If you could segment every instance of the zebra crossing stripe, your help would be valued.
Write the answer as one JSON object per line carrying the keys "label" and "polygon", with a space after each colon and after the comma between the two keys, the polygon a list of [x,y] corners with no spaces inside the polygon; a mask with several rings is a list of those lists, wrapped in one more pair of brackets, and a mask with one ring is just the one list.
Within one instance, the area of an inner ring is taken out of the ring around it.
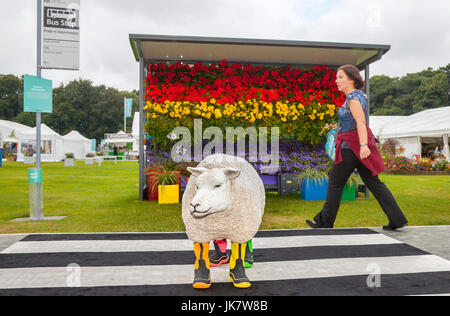
{"label": "zebra crossing stripe", "polygon": [[[24,241],[18,242],[3,251],[2,253],[40,253],[79,252],[132,252],[155,251],[193,251],[193,243],[186,239],[174,239],[169,242],[166,240],[73,240],[51,241]],[[401,242],[393,239],[381,234],[365,235],[358,234],[356,235],[338,235],[333,238],[326,236],[299,236],[277,237],[260,237],[253,240],[255,247],[260,249],[267,248],[289,248],[293,246],[300,247],[329,246],[360,245],[389,244],[400,244]],[[230,249],[230,243],[227,248]]]}
{"label": "zebra crossing stripe", "polygon": [[[343,229],[339,230],[306,230],[260,231],[254,239],[255,261],[254,267],[246,271],[253,284],[251,288],[238,292],[230,285],[228,264],[211,269],[212,286],[209,295],[384,295],[414,295],[450,293],[450,261],[441,258],[368,229]],[[124,295],[199,295],[192,289],[194,256],[192,245],[184,233],[154,233],[122,234],[72,234],[30,235],[0,253],[0,295]],[[376,291],[367,286],[367,279],[375,265],[383,286]],[[70,286],[74,271],[78,272],[79,284],[75,289]]]}

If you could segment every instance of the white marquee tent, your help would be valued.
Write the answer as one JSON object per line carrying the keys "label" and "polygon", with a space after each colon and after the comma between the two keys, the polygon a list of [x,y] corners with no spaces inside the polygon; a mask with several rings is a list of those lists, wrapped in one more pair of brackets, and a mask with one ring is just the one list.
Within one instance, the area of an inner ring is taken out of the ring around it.
{"label": "white marquee tent", "polygon": [[62,137],[63,139],[63,147],[64,153],[73,153],[76,160],[77,159],[84,159],[88,153],[92,153],[91,146],[91,140],[90,140],[82,135],[77,131],[72,131],[66,135]]}
{"label": "white marquee tent", "polygon": [[405,149],[404,156],[409,157],[417,154],[421,155],[422,147],[422,143],[436,142],[440,142],[444,144],[442,152],[448,159],[450,155],[449,149],[450,121],[450,106],[438,108],[427,110],[405,117],[397,119],[381,127],[378,134],[379,139],[382,143],[389,138],[397,140]]}
{"label": "white marquee tent", "polygon": [[399,120],[406,118],[408,116],[370,116],[370,127],[374,135],[378,138],[380,135],[382,131],[385,126]]}
{"label": "white marquee tent", "polygon": [[[17,143],[22,133],[30,132],[32,129],[32,127],[17,123],[3,120],[0,120],[0,141],[2,141],[7,142],[5,141],[13,142]],[[15,136],[14,138],[10,138],[11,134],[14,134]]]}
{"label": "white marquee tent", "polygon": [[[41,137],[42,145],[43,149],[41,153],[41,160],[44,162],[53,162],[60,161],[64,158],[63,141],[63,137],[54,131],[49,127],[43,123],[41,126]],[[17,161],[23,161],[24,157],[23,152],[27,150],[27,146],[31,143],[34,144],[36,143],[36,129],[35,127],[30,130],[21,134],[19,137],[19,147],[18,152]],[[34,152],[35,150],[35,145],[34,146]]]}

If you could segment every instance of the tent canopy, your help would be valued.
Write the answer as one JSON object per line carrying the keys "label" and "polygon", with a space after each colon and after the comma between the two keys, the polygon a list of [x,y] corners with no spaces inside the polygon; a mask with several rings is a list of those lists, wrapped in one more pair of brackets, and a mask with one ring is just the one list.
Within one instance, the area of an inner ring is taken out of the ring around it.
{"label": "tent canopy", "polygon": [[133,139],[129,138],[113,138],[111,139],[106,139],[105,142],[106,144],[110,144],[127,143],[133,143]]}
{"label": "tent canopy", "polygon": [[[47,124],[42,123],[41,126],[41,136],[43,139],[47,137],[53,137],[59,138],[63,137],[46,125]],[[36,139],[36,127],[33,127],[33,128],[26,132],[22,133],[24,139]]]}
{"label": "tent canopy", "polygon": [[450,106],[427,110],[408,116],[389,124],[385,125],[382,129],[380,135],[381,138],[411,137],[415,136],[428,137],[440,137],[446,134],[450,134]]}
{"label": "tent canopy", "polygon": [[384,127],[387,125],[400,120],[407,117],[408,116],[370,116],[370,128],[375,136],[378,137],[381,133]]}
{"label": "tent canopy", "polygon": [[231,63],[248,63],[266,65],[280,65],[305,66],[324,65],[336,68],[344,64],[355,64],[360,70],[364,70],[366,66],[382,58],[390,49],[391,45],[362,44],[280,40],[203,37],[156,35],[130,34],[129,39],[137,62],[142,57],[145,62],[193,62],[217,63],[224,59]]}
{"label": "tent canopy", "polygon": [[92,141],[85,137],[77,131],[72,131],[62,137],[66,140],[75,141],[79,141],[90,142]]}
{"label": "tent canopy", "polygon": [[32,131],[33,130],[31,127],[21,124],[14,122],[4,120],[0,120],[0,139],[4,139],[9,138],[10,134],[14,131],[16,138],[19,138],[21,134]]}
{"label": "tent canopy", "polygon": [[87,154],[91,152],[91,141],[87,138],[82,135],[77,131],[72,131],[63,137],[63,147],[65,153],[73,153],[76,159],[83,159]]}

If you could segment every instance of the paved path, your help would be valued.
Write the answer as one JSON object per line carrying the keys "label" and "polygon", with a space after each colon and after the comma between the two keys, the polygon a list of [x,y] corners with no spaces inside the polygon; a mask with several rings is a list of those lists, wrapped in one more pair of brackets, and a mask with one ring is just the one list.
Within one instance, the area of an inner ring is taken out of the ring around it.
{"label": "paved path", "polygon": [[[377,228],[365,228],[322,230],[286,230],[260,231],[254,239],[256,265],[246,271],[253,284],[250,289],[237,291],[228,280],[228,265],[210,269],[213,285],[208,291],[208,295],[290,295],[421,295],[450,294],[450,226],[434,226],[430,227],[407,227],[395,232],[386,232]],[[109,233],[103,234],[56,234],[0,235],[0,295],[162,295],[193,296],[202,294],[191,287],[193,275],[193,258],[192,244],[186,237],[185,233]]]}

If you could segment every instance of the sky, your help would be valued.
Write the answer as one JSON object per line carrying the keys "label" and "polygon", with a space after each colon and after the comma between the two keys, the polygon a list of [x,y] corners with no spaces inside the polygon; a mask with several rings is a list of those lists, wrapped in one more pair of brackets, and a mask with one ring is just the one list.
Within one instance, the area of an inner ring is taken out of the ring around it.
{"label": "sky", "polygon": [[[139,87],[139,70],[129,43],[129,34],[151,34],[288,40],[376,44],[386,44],[392,47],[382,60],[371,65],[370,75],[384,75],[399,77],[431,67],[435,69],[450,63],[450,1],[446,0],[306,0],[81,0],[80,13],[80,71],[52,70],[43,70],[42,77],[53,80],[54,87],[80,78],[90,80],[95,84],[130,91]],[[0,74],[36,75],[36,48],[37,0],[0,0]]]}

